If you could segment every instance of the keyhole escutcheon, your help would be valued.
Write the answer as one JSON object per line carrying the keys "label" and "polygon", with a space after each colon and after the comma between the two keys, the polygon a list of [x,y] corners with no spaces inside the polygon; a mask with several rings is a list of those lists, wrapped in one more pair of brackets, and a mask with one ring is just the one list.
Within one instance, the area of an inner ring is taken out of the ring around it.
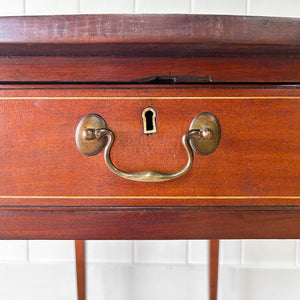
{"label": "keyhole escutcheon", "polygon": [[156,119],[156,112],[152,107],[148,107],[144,109],[142,113],[143,125],[144,134],[149,135],[155,134],[157,132]]}

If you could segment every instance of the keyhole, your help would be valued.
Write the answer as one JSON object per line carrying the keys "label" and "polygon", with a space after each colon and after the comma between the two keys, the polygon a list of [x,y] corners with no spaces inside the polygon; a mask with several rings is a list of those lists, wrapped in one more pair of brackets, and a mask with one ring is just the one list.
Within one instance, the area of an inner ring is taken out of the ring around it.
{"label": "keyhole", "polygon": [[144,130],[144,134],[145,134],[149,135],[154,134],[157,132],[156,125],[156,112],[153,108],[149,107],[144,109],[142,115]]}
{"label": "keyhole", "polygon": [[146,130],[148,131],[152,131],[153,129],[153,112],[149,110],[149,112],[148,110],[145,114],[146,120]]}

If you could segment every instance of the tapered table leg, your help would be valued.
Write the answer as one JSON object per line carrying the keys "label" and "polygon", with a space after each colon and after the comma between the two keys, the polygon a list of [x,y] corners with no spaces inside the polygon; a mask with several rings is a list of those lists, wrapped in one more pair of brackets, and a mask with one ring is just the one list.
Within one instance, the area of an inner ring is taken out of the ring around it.
{"label": "tapered table leg", "polygon": [[219,240],[210,240],[209,243],[209,299],[212,300],[217,300],[218,277],[219,256]]}
{"label": "tapered table leg", "polygon": [[76,263],[77,285],[77,290],[78,300],[85,300],[86,298],[86,294],[85,275],[85,241],[83,240],[75,240]]}
{"label": "tapered table leg", "polygon": [[[209,300],[217,300],[218,275],[219,255],[219,240],[210,240],[209,243]],[[76,262],[77,284],[78,300],[85,300],[86,289],[85,284],[85,241],[81,240],[75,240]]]}

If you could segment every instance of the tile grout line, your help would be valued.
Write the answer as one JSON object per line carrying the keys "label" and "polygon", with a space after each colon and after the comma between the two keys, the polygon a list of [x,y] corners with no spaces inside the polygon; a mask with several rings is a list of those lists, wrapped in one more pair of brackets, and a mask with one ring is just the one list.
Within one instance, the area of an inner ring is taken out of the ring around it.
{"label": "tile grout line", "polygon": [[30,261],[29,256],[30,258],[29,251],[29,240],[27,240],[26,243],[26,249],[27,247],[26,252],[26,261],[29,262]]}
{"label": "tile grout line", "polygon": [[81,14],[82,9],[82,5],[81,0],[77,0],[77,13],[80,14]]}
{"label": "tile grout line", "polygon": [[298,266],[299,260],[299,249],[300,251],[299,244],[299,240],[295,240],[295,264],[294,262],[295,266]]}
{"label": "tile grout line", "polygon": [[133,13],[135,14],[137,12],[136,9],[137,6],[136,3],[137,0],[133,0]]}
{"label": "tile grout line", "polygon": [[246,15],[250,15],[250,1],[252,0],[246,0]]}
{"label": "tile grout line", "polygon": [[135,264],[136,264],[136,242],[134,239],[132,242],[132,263]]}
{"label": "tile grout line", "polygon": [[240,246],[240,265],[243,265],[244,263],[244,240],[241,240],[240,243],[241,243]]}
{"label": "tile grout line", "polygon": [[26,0],[23,0],[23,15],[26,15]]}
{"label": "tile grout line", "polygon": [[190,250],[191,244],[190,240],[186,240],[186,259],[185,263],[187,266],[190,262]]}
{"label": "tile grout line", "polygon": [[194,1],[196,0],[190,0],[190,11],[191,15],[194,10],[195,5]]}

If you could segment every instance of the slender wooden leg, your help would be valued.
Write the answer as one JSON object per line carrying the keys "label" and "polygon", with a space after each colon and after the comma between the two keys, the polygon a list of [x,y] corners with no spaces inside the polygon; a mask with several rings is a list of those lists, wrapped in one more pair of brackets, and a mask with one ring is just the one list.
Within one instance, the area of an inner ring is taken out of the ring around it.
{"label": "slender wooden leg", "polygon": [[219,240],[210,240],[209,243],[209,299],[212,300],[217,300],[218,277],[219,256]]}
{"label": "slender wooden leg", "polygon": [[85,300],[86,298],[85,274],[85,241],[83,240],[75,240],[76,263],[77,285],[77,290],[78,300]]}

